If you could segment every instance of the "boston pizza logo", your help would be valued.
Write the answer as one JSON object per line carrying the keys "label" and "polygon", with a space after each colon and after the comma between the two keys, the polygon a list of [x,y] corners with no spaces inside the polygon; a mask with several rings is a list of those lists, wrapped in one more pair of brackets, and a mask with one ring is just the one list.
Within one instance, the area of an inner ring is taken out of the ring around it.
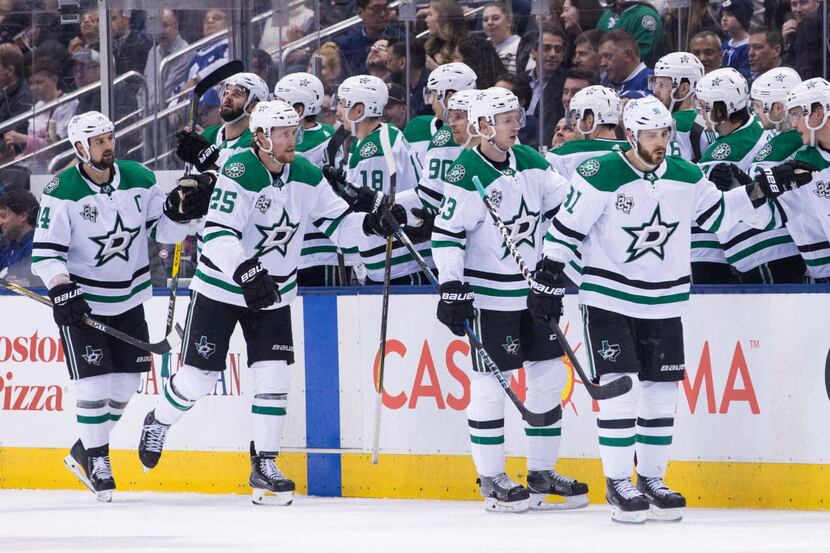
{"label": "boston pizza logo", "polygon": [[731,147],[727,144],[723,143],[716,146],[712,153],[712,158],[716,160],[723,160],[729,157],[731,153]]}
{"label": "boston pizza logo", "polygon": [[588,160],[579,166],[578,173],[584,177],[590,177],[596,175],[600,169],[600,165],[599,161],[595,160]]}
{"label": "boston pizza logo", "polygon": [[377,147],[373,142],[368,142],[361,147],[359,151],[359,155],[364,158],[369,158],[373,156],[377,153]]}
{"label": "boston pizza logo", "polygon": [[238,162],[234,162],[226,166],[224,170],[225,175],[231,178],[236,179],[244,175],[245,171],[245,167],[243,163]]}
{"label": "boston pizza logo", "polygon": [[447,173],[445,177],[447,181],[451,183],[455,183],[459,182],[464,178],[466,173],[464,166],[460,164],[454,164]]}

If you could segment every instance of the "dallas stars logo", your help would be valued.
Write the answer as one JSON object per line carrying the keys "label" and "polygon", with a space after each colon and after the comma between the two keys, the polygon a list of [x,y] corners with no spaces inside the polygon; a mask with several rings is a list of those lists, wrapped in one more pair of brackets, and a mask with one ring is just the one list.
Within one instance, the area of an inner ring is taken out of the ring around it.
{"label": "dallas stars logo", "polygon": [[201,335],[199,342],[193,342],[196,349],[197,354],[201,355],[203,358],[207,359],[215,353],[216,349],[215,344],[207,341],[207,337],[205,335]]}
{"label": "dallas stars logo", "polygon": [[446,174],[445,179],[447,182],[454,183],[460,182],[465,176],[465,169],[463,165],[455,163]]}
{"label": "dallas stars logo", "polygon": [[85,348],[85,353],[81,355],[87,363],[91,365],[99,366],[103,358],[103,354],[101,349],[95,349],[91,346],[87,345]]}
{"label": "dallas stars logo", "polygon": [[650,252],[657,256],[662,260],[664,259],[664,247],[678,226],[678,222],[672,223],[665,223],[661,218],[659,203],[653,213],[649,221],[638,227],[623,227],[623,230],[633,238],[632,242],[626,251],[629,255],[625,262],[627,263],[635,260]]}
{"label": "dallas stars logo", "polygon": [[451,133],[445,129],[440,129],[433,138],[433,145],[440,147],[445,145],[449,142],[451,137]]}
{"label": "dallas stars logo", "polygon": [[366,84],[370,81],[369,77],[361,77],[359,80],[360,84]]}
{"label": "dallas stars logo", "polygon": [[104,235],[91,237],[89,238],[98,245],[99,249],[95,256],[96,266],[100,267],[116,257],[128,262],[129,260],[129,249],[133,241],[138,235],[141,227],[129,228],[125,226],[119,214],[118,213],[113,229]]}
{"label": "dallas stars logo", "polygon": [[597,350],[602,359],[613,363],[616,362],[617,358],[621,352],[620,344],[610,344],[608,340],[603,340],[601,345],[601,349]]}
{"label": "dallas stars logo", "polygon": [[774,78],[777,82],[783,82],[783,81],[785,78],[785,74],[781,73],[779,73],[775,75]]}
{"label": "dallas stars logo", "polygon": [[376,154],[378,150],[376,145],[372,142],[368,142],[361,147],[359,151],[360,156],[366,158],[372,157]]}
{"label": "dallas stars logo", "polygon": [[711,155],[712,158],[718,160],[723,160],[727,158],[731,153],[731,148],[727,143],[723,143],[716,146]]}
{"label": "dallas stars logo", "polygon": [[[511,237],[514,243],[517,248],[524,243],[529,245],[535,249],[535,245],[536,231],[540,215],[540,212],[531,212],[526,203],[524,197],[522,197],[518,213],[510,220],[504,221],[505,226],[510,230]],[[507,247],[503,246],[504,250],[503,259],[510,253]]]}
{"label": "dallas stars logo", "polygon": [[517,355],[519,350],[520,340],[517,338],[514,339],[512,336],[506,336],[506,343],[502,344],[502,346],[509,355]]}
{"label": "dallas stars logo", "polygon": [[299,225],[291,222],[288,215],[287,211],[284,210],[278,222],[271,226],[255,225],[262,236],[256,247],[259,256],[263,256],[272,251],[276,251],[283,256],[286,256],[287,245],[293,237]]}
{"label": "dallas stars logo", "polygon": [[310,84],[310,80],[303,78],[303,79],[299,81],[298,85],[301,87],[305,87],[309,85]]}
{"label": "dallas stars logo", "polygon": [[680,57],[680,62],[684,64],[687,63],[689,63],[690,59],[689,56],[685,54]]}

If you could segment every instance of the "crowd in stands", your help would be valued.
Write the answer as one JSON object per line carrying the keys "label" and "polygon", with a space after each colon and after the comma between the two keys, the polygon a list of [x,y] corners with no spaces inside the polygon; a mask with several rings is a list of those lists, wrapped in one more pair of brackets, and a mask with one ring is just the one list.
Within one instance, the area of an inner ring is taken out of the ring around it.
{"label": "crowd in stands", "polygon": [[[389,0],[324,0],[291,3],[287,25],[268,18],[254,28],[250,71],[259,75],[272,87],[282,74],[306,70],[319,76],[326,87],[326,102],[319,121],[333,124],[334,113],[328,103],[338,84],[351,75],[367,73],[389,82],[390,95],[385,117],[401,129],[413,117],[432,113],[423,93],[429,71],[446,62],[463,61],[477,73],[479,89],[497,85],[513,90],[527,111],[527,123],[519,137],[522,143],[549,149],[577,136],[564,119],[571,97],[581,89],[598,83],[614,89],[624,101],[650,94],[648,83],[655,60],[668,52],[686,50],[699,57],[707,73],[722,67],[734,67],[750,82],[762,73],[779,66],[793,67],[803,79],[822,76],[822,5],[819,0],[694,0],[682,16],[683,37],[678,36],[678,15],[669,1],[551,0],[549,13],[540,22],[531,13],[531,0],[484,1],[438,0],[417,3],[418,13],[407,41],[405,26]],[[229,40],[227,35],[181,56],[169,58],[194,43],[229,28],[230,14],[220,9],[178,10],[173,6],[158,11],[113,10],[110,15],[112,42],[109,48],[116,76],[136,71],[141,77],[124,79],[113,86],[113,116],[118,128],[175,105],[199,79],[229,58]],[[76,23],[64,21],[57,0],[0,0],[0,125],[100,80],[99,14],[96,1],[82,0]],[[69,147],[49,147],[65,139],[68,120],[76,113],[101,109],[101,93],[94,89],[45,112],[0,129],[0,270],[6,267],[21,279],[31,278],[15,269],[32,236],[24,215],[38,206],[21,171],[46,175],[55,156]],[[119,138],[117,156],[145,161],[159,154],[136,133]],[[315,33],[357,15],[359,24],[281,55],[283,47]],[[199,104],[199,124],[203,127],[219,122],[219,94],[208,93]],[[173,112],[168,118],[170,135],[183,125],[183,112]],[[270,0],[255,0],[255,14],[271,9]]]}

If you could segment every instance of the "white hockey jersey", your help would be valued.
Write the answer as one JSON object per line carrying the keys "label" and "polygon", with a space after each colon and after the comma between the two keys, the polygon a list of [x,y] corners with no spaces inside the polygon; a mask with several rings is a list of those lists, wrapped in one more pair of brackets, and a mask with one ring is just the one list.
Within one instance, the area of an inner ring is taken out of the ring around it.
{"label": "white hockey jersey", "polygon": [[47,286],[57,275],[66,274],[83,289],[85,298],[95,315],[109,316],[120,314],[146,301],[152,296],[151,279],[148,255],[148,237],[163,243],[175,243],[184,239],[190,225],[175,223],[162,214],[166,195],[156,184],[154,173],[134,161],[117,160],[113,168],[111,182],[100,187],[85,176],[80,165],[73,166],[54,177],[44,188],[33,241],[32,270]]}
{"label": "white hockey jersey", "polygon": [[574,174],[566,200],[558,212],[545,238],[544,255],[565,264],[574,256],[581,257],[583,270],[579,296],[581,305],[589,305],[636,318],[659,319],[680,316],[689,297],[690,283],[690,234],[693,223],[713,232],[733,226],[742,219],[763,228],[776,220],[777,212],[767,205],[755,210],[744,188],[722,193],[704,177],[700,169],[687,161],[670,156],[653,172],[644,174],[633,167],[622,153],[615,152],[583,162]]}
{"label": "white hockey jersey", "polygon": [[570,180],[576,168],[587,159],[600,156],[612,151],[627,151],[631,147],[626,141],[620,140],[596,139],[588,139],[586,140],[575,140],[566,142],[559,147],[548,151],[544,156],[556,172],[563,176],[566,180]]}
{"label": "white hockey jersey", "polygon": [[435,210],[439,210],[443,197],[443,181],[448,171],[464,149],[453,141],[452,134],[449,129],[443,128],[436,132],[430,141],[424,157],[422,165],[424,169],[417,187],[417,194],[424,205]]}
{"label": "white hockey jersey", "polygon": [[476,149],[464,150],[444,178],[444,198],[432,235],[433,257],[442,283],[456,280],[469,283],[475,294],[474,304],[480,308],[499,311],[518,311],[526,309],[527,285],[472,181],[474,176],[478,176],[527,265],[533,269],[540,258],[544,229],[543,223],[562,203],[567,187],[566,181],[551,169],[549,163],[531,147],[516,144],[509,152],[509,166],[502,171],[498,169]]}
{"label": "white hockey jersey", "polygon": [[219,177],[205,221],[204,244],[199,264],[190,288],[217,301],[244,307],[245,303],[241,288],[231,278],[238,266],[247,259],[256,256],[274,279],[282,296],[281,303],[271,307],[275,309],[290,303],[296,295],[297,273],[303,236],[312,224],[340,245],[356,245],[358,238],[363,236],[362,223],[364,215],[349,212],[347,204],[333,193],[320,169],[298,156],[293,163],[286,165],[281,175],[273,176],[261,162],[254,151],[249,149],[229,159]]}
{"label": "white hockey jersey", "polygon": [[439,129],[439,121],[434,115],[421,115],[410,120],[403,132],[412,152],[418,160],[421,166],[426,167],[426,154],[432,139]]}

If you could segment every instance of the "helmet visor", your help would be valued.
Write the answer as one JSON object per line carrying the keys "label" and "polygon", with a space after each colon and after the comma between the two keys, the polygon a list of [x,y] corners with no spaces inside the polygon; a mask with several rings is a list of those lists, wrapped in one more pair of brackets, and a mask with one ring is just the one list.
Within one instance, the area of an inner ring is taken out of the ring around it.
{"label": "helmet visor", "polygon": [[520,108],[506,112],[497,114],[494,117],[496,127],[500,127],[507,128],[516,127],[520,129],[524,128],[526,121],[526,114],[524,108]]}

